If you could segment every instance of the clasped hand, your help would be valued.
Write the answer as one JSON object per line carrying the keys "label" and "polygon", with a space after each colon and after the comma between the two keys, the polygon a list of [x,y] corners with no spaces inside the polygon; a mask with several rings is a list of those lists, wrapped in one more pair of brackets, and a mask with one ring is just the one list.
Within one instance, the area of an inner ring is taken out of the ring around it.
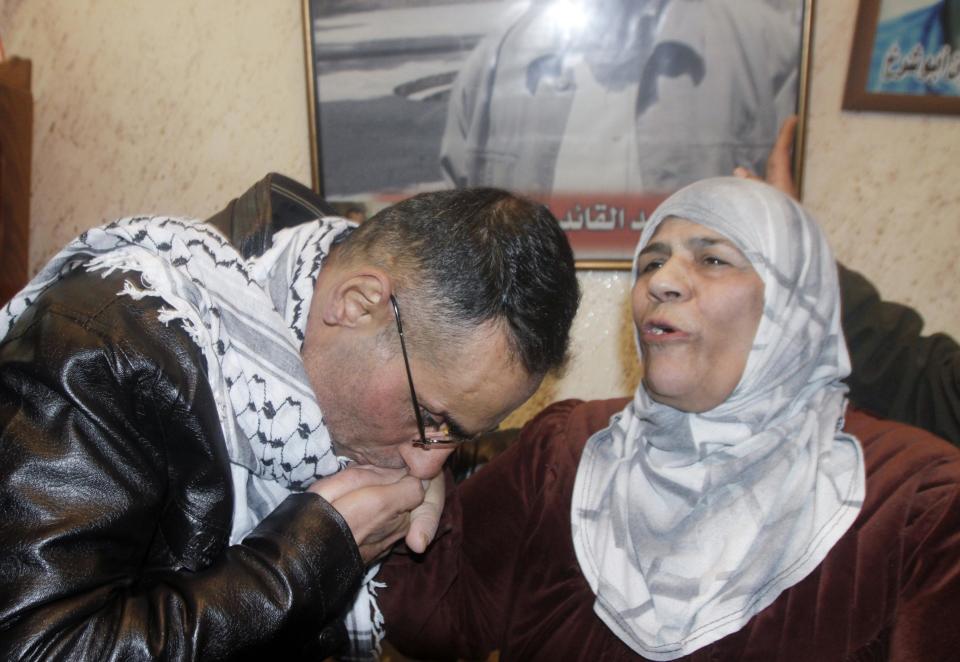
{"label": "clasped hand", "polygon": [[344,517],[358,545],[364,562],[368,564],[383,556],[399,539],[404,538],[408,547],[415,552],[423,552],[435,536],[444,502],[444,481],[442,473],[430,481],[422,481],[409,475],[405,469],[386,469],[368,465],[352,465],[334,475],[317,481],[307,489],[324,498]]}

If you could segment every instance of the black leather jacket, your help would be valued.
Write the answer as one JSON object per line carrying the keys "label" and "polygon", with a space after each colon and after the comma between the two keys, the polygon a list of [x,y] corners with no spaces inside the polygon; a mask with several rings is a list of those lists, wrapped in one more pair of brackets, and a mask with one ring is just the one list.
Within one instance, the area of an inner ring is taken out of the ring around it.
{"label": "black leather jacket", "polygon": [[[339,622],[362,578],[363,562],[348,526],[332,506],[314,494],[292,494],[240,544],[229,546],[233,502],[229,465],[203,356],[180,326],[157,323],[158,299],[117,296],[125,277],[73,273],[39,296],[0,345],[0,659],[258,659],[268,654],[308,654],[320,660],[342,644],[343,629]],[[270,245],[271,223],[251,245],[256,253]]]}

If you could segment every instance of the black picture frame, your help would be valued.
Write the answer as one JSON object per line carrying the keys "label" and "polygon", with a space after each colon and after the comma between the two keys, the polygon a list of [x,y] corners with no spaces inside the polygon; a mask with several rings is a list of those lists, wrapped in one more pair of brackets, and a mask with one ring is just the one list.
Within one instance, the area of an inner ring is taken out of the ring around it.
{"label": "black picture frame", "polygon": [[[466,81],[468,57],[476,60],[483,47],[552,4],[545,0],[529,2],[468,0],[303,0],[313,187],[335,205],[361,218],[416,192],[455,185],[497,185],[543,200],[557,216],[570,238],[579,268],[628,268],[643,220],[677,186],[635,187],[587,194],[555,185],[560,178],[555,172],[550,191],[526,185],[518,178],[504,176],[493,182],[457,176],[455,168],[441,166],[441,149],[453,109],[472,88]],[[791,65],[781,95],[793,99],[788,111],[801,117],[794,149],[794,165],[799,181],[803,151],[813,0],[708,0],[704,3],[677,3],[677,7],[709,6],[728,13],[735,12],[734,35],[753,34],[769,48],[780,47]],[[726,122],[744,127],[752,154],[765,157],[779,127],[769,103],[763,102],[741,114],[731,110]],[[732,70],[728,77],[736,81],[737,52],[760,47],[752,42],[728,49],[731,61],[703,56],[708,72],[676,73],[669,69],[678,58],[667,56],[655,79],[662,95],[665,83],[701,79],[709,83],[712,71]],[[731,90],[718,100],[705,93],[700,116],[709,117],[715,109],[752,95]],[[723,167],[705,168],[702,176],[731,174],[735,164],[756,167],[763,161],[722,156]],[[528,88],[531,70],[541,66],[544,81],[555,74],[557,57],[532,64],[524,62]],[[784,38],[772,38],[768,26],[758,30],[758,16],[773,13]],[[678,143],[697,131],[709,133],[710,127],[680,124],[672,130]],[[580,111],[582,131],[578,135],[566,128],[563,136],[584,135],[583,144],[593,139],[591,117]],[[518,131],[515,142],[526,145],[537,131]],[[681,155],[690,168],[700,167],[697,155]],[[765,126],[762,142],[751,127]],[[638,90],[646,79],[629,81]],[[614,165],[632,160],[612,158]],[[655,37],[653,52],[662,46]],[[669,155],[661,160],[675,166]],[[704,33],[717,32],[713,24]]]}

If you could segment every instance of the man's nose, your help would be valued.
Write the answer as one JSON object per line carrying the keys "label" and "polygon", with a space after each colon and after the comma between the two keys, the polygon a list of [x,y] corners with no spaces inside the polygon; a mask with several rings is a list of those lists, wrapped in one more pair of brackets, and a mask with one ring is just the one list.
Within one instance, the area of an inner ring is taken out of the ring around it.
{"label": "man's nose", "polygon": [[431,479],[437,476],[441,471],[444,463],[454,449],[450,448],[433,448],[425,449],[410,444],[400,447],[400,455],[409,470],[410,475],[423,480]]}

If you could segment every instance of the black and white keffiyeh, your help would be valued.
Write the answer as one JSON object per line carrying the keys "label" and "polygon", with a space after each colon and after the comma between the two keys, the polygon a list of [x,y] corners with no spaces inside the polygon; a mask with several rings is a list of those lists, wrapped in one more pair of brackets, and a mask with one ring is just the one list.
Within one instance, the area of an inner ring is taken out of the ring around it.
{"label": "black and white keffiyeh", "polygon": [[[89,230],[68,245],[0,312],[0,337],[4,336],[35,298],[65,274],[77,268],[106,275],[116,270],[138,274],[128,280],[121,295],[135,298],[158,297],[165,303],[158,318],[162,323],[179,322],[203,353],[231,464],[234,501],[231,543],[239,542],[290,493],[301,491],[318,478],[336,473],[346,461],[337,458],[300,356],[311,301],[318,273],[334,242],[353,227],[344,219],[326,218],[275,233],[272,247],[260,256],[246,261],[216,229],[198,221],[167,217],[131,217]],[[359,593],[347,626],[360,643],[359,650],[377,649],[383,628],[370,580]]]}
{"label": "black and white keffiyeh", "polygon": [[678,191],[661,205],[645,227],[636,252],[640,253],[662,221],[675,216],[708,227],[730,239],[747,257],[764,283],[764,310],[741,381],[727,400],[716,408],[699,414],[683,412],[651,400],[641,383],[632,402],[587,442],[577,473],[571,513],[574,545],[579,565],[596,596],[594,610],[610,629],[637,653],[654,660],[674,660],[739,630],[749,619],[814,570],[857,517],[865,494],[864,461],[858,440],[842,432],[846,387],[839,381],[849,374],[850,363],[840,324],[840,305],[835,260],[818,226],[796,202],[765,184],[732,177],[703,180]]}

